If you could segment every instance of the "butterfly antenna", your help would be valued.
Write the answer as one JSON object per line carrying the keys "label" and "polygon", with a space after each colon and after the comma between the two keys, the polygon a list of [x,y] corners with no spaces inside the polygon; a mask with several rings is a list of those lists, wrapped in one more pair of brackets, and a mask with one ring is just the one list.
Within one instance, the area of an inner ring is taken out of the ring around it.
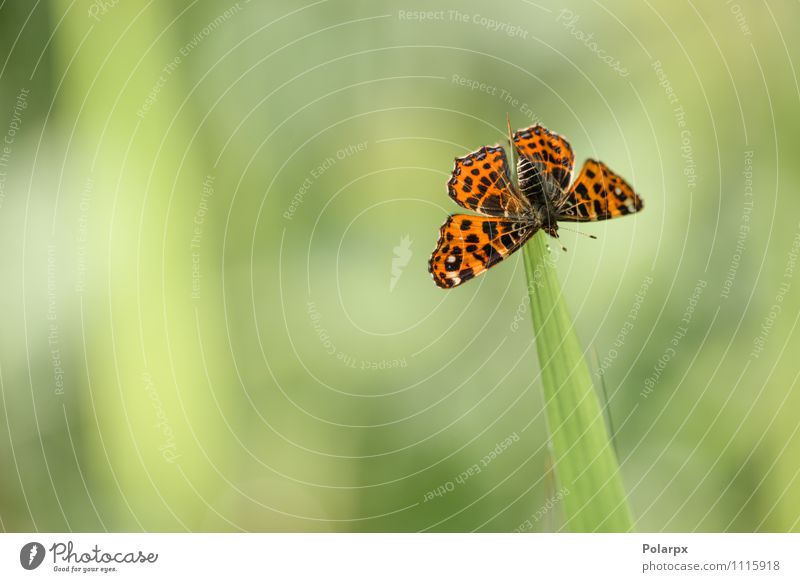
{"label": "butterfly antenna", "polygon": [[513,141],[509,115],[507,111],[507,127],[509,146],[511,157],[511,164],[513,168],[516,168],[515,157],[514,159],[515,154],[515,150]]}
{"label": "butterfly antenna", "polygon": [[564,227],[559,225],[559,230],[563,230],[586,236],[589,238],[597,240],[598,237],[594,235]]}

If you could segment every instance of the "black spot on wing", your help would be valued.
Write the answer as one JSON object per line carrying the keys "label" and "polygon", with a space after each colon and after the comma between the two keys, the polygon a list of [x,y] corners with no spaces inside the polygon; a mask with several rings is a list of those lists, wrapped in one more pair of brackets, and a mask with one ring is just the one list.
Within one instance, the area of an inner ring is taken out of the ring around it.
{"label": "black spot on wing", "polygon": [[493,194],[486,197],[482,206],[485,208],[498,210],[502,208],[501,205],[501,201],[499,196]]}
{"label": "black spot on wing", "polygon": [[483,251],[487,265],[490,266],[496,263],[504,258],[504,255],[499,251],[491,244],[487,243],[487,244],[483,246],[481,250]]}
{"label": "black spot on wing", "polygon": [[473,269],[471,268],[465,268],[459,272],[459,276],[462,282],[472,279],[475,275]]}

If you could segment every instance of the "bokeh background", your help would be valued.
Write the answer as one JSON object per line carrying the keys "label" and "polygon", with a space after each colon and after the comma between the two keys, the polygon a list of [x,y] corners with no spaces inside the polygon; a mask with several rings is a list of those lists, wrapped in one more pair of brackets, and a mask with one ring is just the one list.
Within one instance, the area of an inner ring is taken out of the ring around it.
{"label": "bokeh background", "polygon": [[630,181],[646,202],[641,215],[577,228],[599,240],[564,231],[554,254],[567,302],[606,408],[637,528],[646,531],[787,531],[800,529],[799,340],[800,236],[797,2],[661,2],[512,0],[503,2],[218,2],[36,1],[0,1],[0,250],[2,261],[0,356],[0,527],[6,531],[558,531],[564,527],[558,501],[570,492],[553,478],[522,264],[518,255],[462,288],[442,292],[430,281],[426,263],[446,214],[457,210],[444,189],[455,156],[504,140],[507,114],[515,128],[540,122],[570,139],[578,160],[597,156]]}

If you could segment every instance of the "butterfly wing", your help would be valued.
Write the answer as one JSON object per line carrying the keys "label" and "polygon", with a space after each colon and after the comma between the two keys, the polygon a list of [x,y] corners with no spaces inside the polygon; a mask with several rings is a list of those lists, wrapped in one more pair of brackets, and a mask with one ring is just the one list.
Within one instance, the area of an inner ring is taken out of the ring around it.
{"label": "butterfly wing", "polygon": [[564,137],[537,124],[526,129],[516,131],[512,138],[519,155],[517,169],[520,191],[535,205],[557,207],[570,182],[574,165],[574,154],[570,145]]}
{"label": "butterfly wing", "polygon": [[519,216],[523,214],[523,200],[514,187],[512,183],[504,149],[498,146],[484,146],[478,150],[455,160],[455,166],[447,186],[450,197],[462,207],[487,215],[500,217]]}
{"label": "butterfly wing", "polygon": [[531,222],[522,222],[511,219],[456,214],[449,217],[441,228],[438,243],[429,260],[429,271],[438,286],[444,288],[455,287],[477,276],[505,258],[522,246],[539,228]]}
{"label": "butterfly wing", "polygon": [[589,159],[584,163],[583,167],[559,209],[559,220],[580,222],[605,220],[637,212],[643,208],[643,203],[641,199],[627,182],[608,168],[604,163],[596,160]]}

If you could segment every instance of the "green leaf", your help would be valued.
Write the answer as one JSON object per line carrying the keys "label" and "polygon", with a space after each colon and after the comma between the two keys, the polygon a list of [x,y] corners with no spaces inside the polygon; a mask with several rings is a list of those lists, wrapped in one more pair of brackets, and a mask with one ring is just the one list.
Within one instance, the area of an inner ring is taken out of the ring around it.
{"label": "green leaf", "polygon": [[632,520],[616,457],[584,357],[562,295],[558,278],[545,241],[546,233],[540,232],[523,248],[533,323],[544,391],[546,414],[557,479],[566,493],[563,499],[567,530],[577,532],[623,532],[632,530]]}

